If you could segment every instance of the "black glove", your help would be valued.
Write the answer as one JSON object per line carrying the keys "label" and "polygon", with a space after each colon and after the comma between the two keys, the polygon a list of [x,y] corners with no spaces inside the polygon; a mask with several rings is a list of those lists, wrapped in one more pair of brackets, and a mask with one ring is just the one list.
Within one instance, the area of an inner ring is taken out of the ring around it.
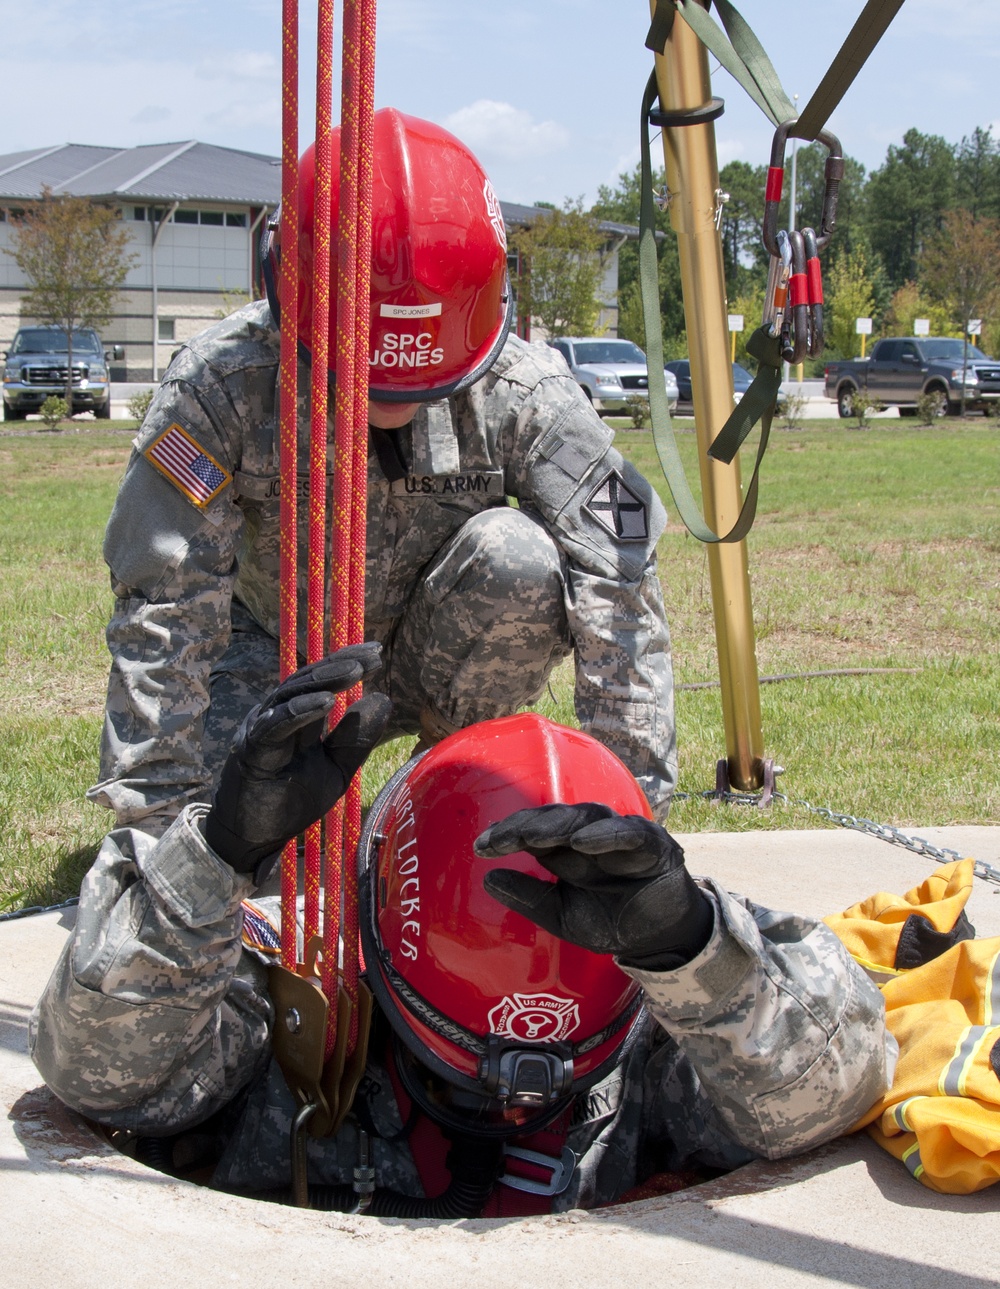
{"label": "black glove", "polygon": [[292,674],[246,717],[225,764],[212,807],[201,822],[201,830],[210,847],[238,873],[253,873],[258,885],[267,876],[265,861],[274,861],[286,843],[326,813],[345,792],[350,780],[384,732],[391,708],[388,698],[379,693],[368,694],[350,707],[333,730],[324,738],[325,720],[339,693],[379,670],[381,647],[373,642],[347,647]]}
{"label": "black glove", "polygon": [[624,964],[652,970],[669,970],[691,960],[706,945],[714,924],[714,908],[685,870],[682,850],[663,828],[642,816],[620,816],[604,805],[552,805],[519,811],[488,829],[473,843],[476,854],[489,858],[526,850],[559,879],[555,884],[509,869],[492,869],[484,878],[485,889],[499,901],[556,936],[594,952],[615,954]]}

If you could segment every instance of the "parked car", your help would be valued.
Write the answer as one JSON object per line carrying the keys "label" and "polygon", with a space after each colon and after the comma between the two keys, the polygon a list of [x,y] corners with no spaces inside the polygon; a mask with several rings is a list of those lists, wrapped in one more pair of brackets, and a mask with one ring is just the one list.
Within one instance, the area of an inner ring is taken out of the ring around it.
{"label": "parked car", "polygon": [[965,346],[960,338],[880,338],[868,358],[831,363],[825,369],[825,392],[827,397],[836,400],[840,417],[851,417],[855,393],[864,394],[881,404],[898,406],[900,415],[916,415],[918,400],[926,396],[934,401],[935,415],[958,414],[961,409],[964,373],[965,405],[968,410],[985,410],[1000,403],[1000,364],[972,345]]}
{"label": "parked car", "polygon": [[[67,335],[60,327],[39,325],[19,328],[8,351],[4,351],[3,390],[3,419],[7,421],[23,420],[28,413],[38,412],[47,397],[65,395],[67,371]],[[72,414],[92,410],[97,418],[110,418],[110,355],[105,352],[99,335],[91,327],[73,330]],[[123,348],[118,344],[113,350],[115,360],[123,357]]]}
{"label": "parked car", "polygon": [[[692,387],[690,367],[690,360],[671,360],[665,364],[666,368],[674,374],[678,385],[678,395],[677,412],[682,415],[693,415]],[[753,378],[750,372],[735,361],[732,365],[735,403],[738,403],[749,388]],[[781,410],[786,400],[785,392],[780,390],[777,399],[777,409]]]}
{"label": "parked car", "polygon": [[[573,376],[581,386],[599,414],[627,413],[629,396],[648,396],[648,375],[646,355],[634,342],[622,339],[595,337],[549,339],[548,344],[563,356]],[[677,402],[677,387],[673,375],[665,372],[668,404],[672,412]]]}

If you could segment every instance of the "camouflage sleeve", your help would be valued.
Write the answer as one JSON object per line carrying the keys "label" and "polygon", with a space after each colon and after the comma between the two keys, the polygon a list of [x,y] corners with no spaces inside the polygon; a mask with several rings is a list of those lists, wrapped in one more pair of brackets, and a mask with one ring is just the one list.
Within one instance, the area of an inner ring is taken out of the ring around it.
{"label": "camouflage sleeve", "polygon": [[702,885],[717,905],[716,927],[707,946],[693,962],[672,972],[654,973],[626,968],[645,988],[648,1009],[691,1061],[704,1088],[736,1140],[760,1156],[774,1159],[809,1149],[847,1131],[883,1092],[889,1081],[883,997],[822,921],[755,906],[706,880]]}
{"label": "camouflage sleeve", "polygon": [[[89,797],[116,812],[118,826],[135,825],[160,833],[188,801],[206,798],[211,784],[202,751],[203,716],[208,704],[208,674],[229,643],[231,603],[243,518],[233,501],[232,474],[239,452],[220,416],[194,382],[166,379],[159,389],[137,439],[108,524],[104,545],[115,601],[106,634],[111,662],[101,753],[100,779]],[[193,443],[203,455],[196,465],[216,493],[205,502],[195,476],[182,472],[175,453]],[[161,451],[168,472],[153,463],[164,440],[173,457]]]}
{"label": "camouflage sleeve", "polygon": [[656,544],[666,525],[665,509],[649,483],[612,445],[613,437],[551,349],[539,354],[536,346],[522,346],[521,357],[505,371],[501,382],[510,408],[504,431],[509,493],[541,517],[567,559],[566,610],[574,645],[576,711],[582,727],[619,755],[639,780],[657,817],[665,817],[677,775],[670,640],[656,568]]}
{"label": "camouflage sleeve", "polygon": [[68,1105],[110,1126],[156,1135],[200,1122],[228,1101],[251,1078],[268,1054],[271,1010],[264,987],[263,968],[241,953],[241,901],[251,890],[249,879],[236,875],[207,846],[194,822],[205,807],[189,806],[159,841],[135,828],[110,833],[82,886],[75,929],[30,1020],[28,1049],[46,1084]]}

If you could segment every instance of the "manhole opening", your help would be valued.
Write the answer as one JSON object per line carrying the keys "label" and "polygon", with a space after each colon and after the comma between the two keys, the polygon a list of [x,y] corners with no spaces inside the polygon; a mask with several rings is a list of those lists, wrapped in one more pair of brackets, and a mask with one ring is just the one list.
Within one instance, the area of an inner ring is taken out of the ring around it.
{"label": "manhole opening", "polygon": [[[212,1187],[215,1166],[221,1158],[225,1143],[224,1134],[210,1127],[190,1130],[171,1137],[137,1136],[88,1121],[90,1128],[117,1151],[145,1167],[182,1181],[263,1202],[294,1206],[292,1186],[256,1191]],[[671,1172],[654,1173],[605,1208],[657,1198],[694,1188],[732,1174],[720,1169],[700,1167]],[[358,1199],[350,1186],[315,1184],[309,1187],[309,1208],[317,1211],[358,1213]],[[398,1216],[439,1220],[447,1214],[418,1212],[420,1205],[428,1202],[415,1197],[400,1196],[400,1208],[414,1211],[376,1212],[372,1216]]]}

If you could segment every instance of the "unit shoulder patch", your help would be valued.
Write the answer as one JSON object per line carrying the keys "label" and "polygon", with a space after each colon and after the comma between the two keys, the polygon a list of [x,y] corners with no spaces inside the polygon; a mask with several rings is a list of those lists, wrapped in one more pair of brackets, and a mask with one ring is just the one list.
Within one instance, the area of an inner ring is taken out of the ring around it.
{"label": "unit shoulder patch", "polygon": [[146,448],[143,454],[153,466],[199,508],[205,508],[232,480],[232,475],[185,430],[178,423],[173,423]]}
{"label": "unit shoulder patch", "polygon": [[622,541],[646,541],[649,535],[649,523],[646,503],[629,488],[617,470],[612,470],[591,493],[584,508],[603,528]]}

